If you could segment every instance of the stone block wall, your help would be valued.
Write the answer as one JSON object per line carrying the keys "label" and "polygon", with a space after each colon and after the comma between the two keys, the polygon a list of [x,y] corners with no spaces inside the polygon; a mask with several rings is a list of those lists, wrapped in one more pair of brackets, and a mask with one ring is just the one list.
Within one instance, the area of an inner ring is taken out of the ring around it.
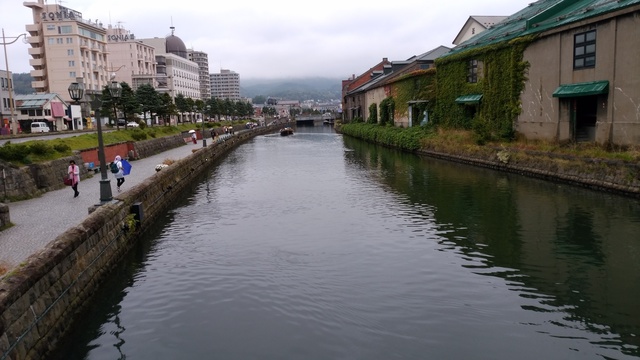
{"label": "stone block wall", "polygon": [[[0,161],[0,170],[4,175],[0,180],[0,192],[1,196],[5,201],[9,199],[25,199],[40,195],[48,191],[55,190],[65,186],[62,179],[68,175],[68,171],[69,161],[73,159],[78,164],[82,164],[82,157],[78,154],[72,156],[37,164],[33,164],[22,167],[17,167],[4,161]],[[86,177],[88,172],[82,165],[80,177]]]}
{"label": "stone block wall", "polygon": [[176,134],[176,135],[153,139],[135,142],[134,147],[136,155],[136,158],[144,158],[155,155],[161,152],[181,146],[186,145],[182,138],[181,134]]}
{"label": "stone block wall", "polygon": [[[241,143],[257,135],[277,131],[278,127],[266,127],[241,133],[217,145],[199,149],[189,156],[176,162],[130,190],[117,201],[99,207],[79,225],[70,229],[55,239],[41,251],[29,257],[27,261],[0,280],[0,358],[10,360],[17,359],[46,358],[72,325],[78,312],[90,304],[91,296],[113,267],[136,241],[138,233],[150,227],[175,201],[185,189],[200,179],[213,164],[214,159],[226,153]],[[131,226],[133,204],[142,206],[142,219],[138,226]]]}

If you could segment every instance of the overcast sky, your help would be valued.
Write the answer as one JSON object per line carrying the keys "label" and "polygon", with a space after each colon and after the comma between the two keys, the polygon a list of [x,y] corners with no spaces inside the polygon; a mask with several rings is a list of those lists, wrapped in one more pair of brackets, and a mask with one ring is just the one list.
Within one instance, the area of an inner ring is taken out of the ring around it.
{"label": "overcast sky", "polygon": [[[240,74],[241,79],[272,78],[294,78],[314,76],[345,79],[353,74],[359,75],[386,57],[390,60],[403,60],[430,50],[440,45],[452,47],[452,42],[470,15],[510,15],[527,6],[532,0],[486,0],[482,1],[452,0],[446,1],[400,0],[385,2],[353,0],[326,0],[319,2],[296,2],[288,0],[255,1],[251,0],[212,1],[118,0],[102,1],[84,0],[58,1],[63,6],[81,12],[85,20],[100,20],[104,26],[120,24],[139,38],[169,36],[172,23],[175,28],[175,35],[181,38],[187,47],[208,53],[210,72],[217,73],[221,69],[229,69]],[[7,42],[25,31],[25,25],[33,22],[31,9],[23,6],[23,0],[0,0],[0,8],[3,14],[0,25],[4,30]],[[29,46],[20,41],[7,46],[10,71],[18,73],[30,71],[28,51]],[[5,69],[4,52],[1,48],[0,69]]]}

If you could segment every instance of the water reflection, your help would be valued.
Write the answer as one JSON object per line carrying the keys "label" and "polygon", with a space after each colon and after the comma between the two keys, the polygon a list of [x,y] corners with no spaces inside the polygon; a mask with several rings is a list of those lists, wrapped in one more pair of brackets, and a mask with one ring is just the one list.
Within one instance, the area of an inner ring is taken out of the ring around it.
{"label": "water reflection", "polygon": [[128,257],[112,279],[96,296],[97,300],[64,349],[65,359],[108,359],[129,357],[139,359],[207,358],[242,359],[349,359],[428,358],[537,359],[543,358],[590,359],[638,357],[640,263],[637,238],[640,215],[638,201],[393,151],[315,129],[300,129],[291,137],[263,136],[234,150],[180,201]]}
{"label": "water reflection", "polygon": [[371,174],[391,189],[403,195],[409,205],[428,204],[441,228],[443,249],[456,252],[469,263],[462,265],[482,274],[504,278],[512,290],[519,292],[521,297],[533,300],[531,304],[521,305],[523,309],[539,312],[553,312],[561,314],[560,318],[548,321],[555,327],[542,331],[552,336],[571,337],[571,329],[585,330],[596,335],[591,341],[597,346],[619,350],[627,355],[640,356],[640,237],[640,204],[637,200],[473,167],[461,167],[455,164],[381,149],[346,137],[345,144],[354,151],[345,153],[351,163],[375,169]]}

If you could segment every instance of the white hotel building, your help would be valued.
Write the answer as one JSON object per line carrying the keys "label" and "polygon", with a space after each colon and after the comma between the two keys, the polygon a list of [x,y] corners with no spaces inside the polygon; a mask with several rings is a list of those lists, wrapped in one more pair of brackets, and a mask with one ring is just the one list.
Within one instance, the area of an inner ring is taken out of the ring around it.
{"label": "white hotel building", "polygon": [[172,29],[172,34],[164,38],[153,38],[139,39],[140,42],[155,48],[156,60],[157,82],[158,80],[157,89],[160,92],[167,92],[174,99],[179,93],[187,98],[191,98],[195,100],[201,99],[199,67],[197,63],[188,59],[186,46],[182,40],[173,34],[173,26]]}

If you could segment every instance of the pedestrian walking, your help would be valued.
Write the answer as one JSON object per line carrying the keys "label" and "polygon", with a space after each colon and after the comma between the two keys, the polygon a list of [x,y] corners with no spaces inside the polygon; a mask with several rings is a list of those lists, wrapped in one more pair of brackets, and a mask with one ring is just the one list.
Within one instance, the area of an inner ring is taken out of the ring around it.
{"label": "pedestrian walking", "polygon": [[120,192],[122,184],[125,182],[123,167],[122,160],[121,156],[117,155],[114,160],[114,161],[111,166],[111,170],[115,177],[117,181],[117,191]]}
{"label": "pedestrian walking", "polygon": [[71,188],[74,190],[74,198],[78,196],[79,194],[78,188],[78,184],[80,180],[79,174],[80,174],[79,168],[76,164],[74,160],[70,160],[68,170],[68,175],[72,182]]}
{"label": "pedestrian walking", "polygon": [[192,132],[191,134],[192,142],[195,144],[197,144],[197,136],[195,132]]}

